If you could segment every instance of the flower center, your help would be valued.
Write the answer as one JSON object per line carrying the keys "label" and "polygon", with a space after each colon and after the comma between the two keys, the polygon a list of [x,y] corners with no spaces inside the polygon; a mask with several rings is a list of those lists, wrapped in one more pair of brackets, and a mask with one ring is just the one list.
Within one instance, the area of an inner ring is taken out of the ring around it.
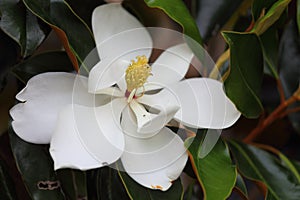
{"label": "flower center", "polygon": [[137,56],[136,58],[136,62],[135,60],[131,60],[131,64],[127,67],[126,72],[125,78],[127,86],[127,90],[125,95],[128,99],[128,101],[135,97],[135,93],[138,88],[143,87],[148,78],[151,74],[151,67],[149,66],[147,57],[143,55],[144,56]]}

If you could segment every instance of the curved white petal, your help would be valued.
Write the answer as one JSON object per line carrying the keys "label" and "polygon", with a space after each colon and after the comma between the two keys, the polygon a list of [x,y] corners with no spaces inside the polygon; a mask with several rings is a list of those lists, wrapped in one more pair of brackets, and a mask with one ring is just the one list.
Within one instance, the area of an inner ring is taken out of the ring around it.
{"label": "curved white petal", "polygon": [[103,59],[105,60],[102,60],[94,66],[90,72],[88,82],[88,89],[90,93],[92,93],[96,94],[109,87],[110,87],[115,84],[122,79],[124,79],[125,71],[130,62],[125,60],[117,60],[114,62],[108,59]]}
{"label": "curved white petal", "polygon": [[152,65],[152,73],[153,75],[148,78],[148,82],[154,84],[156,84],[155,88],[154,85],[146,87],[146,91],[149,90],[157,89],[162,88],[173,83],[178,82],[184,77],[189,67],[194,54],[193,53],[187,45],[188,44],[184,43],[172,47],[168,49],[166,49]]}
{"label": "curved white petal", "polygon": [[[104,165],[99,161],[92,156],[86,149],[81,142],[78,134],[76,128],[76,122],[74,118],[73,109],[71,105],[62,110],[59,116],[57,125],[52,137],[50,145],[50,153],[54,161],[54,166],[55,170],[62,168],[73,168],[82,170],[86,170],[94,168],[102,167]],[[103,149],[103,153],[107,151]]]}
{"label": "curved white petal", "polygon": [[[100,58],[101,59],[112,58],[116,58],[116,56],[124,55],[124,53],[143,48],[146,49],[145,55],[148,57],[151,53],[152,41],[150,36],[148,32],[138,20],[124,9],[123,9],[121,4],[115,3],[100,6],[95,9],[92,16],[92,26],[95,39]],[[128,60],[134,59],[135,55]]]}
{"label": "curved white petal", "polygon": [[26,86],[16,97],[19,100],[24,102],[16,105],[9,111],[13,119],[12,125],[14,130],[20,137],[26,141],[34,143],[49,143],[50,139],[55,127],[59,111],[67,105],[73,102],[83,105],[98,105],[107,101],[101,98],[99,98],[87,93],[87,78],[75,74],[60,72],[45,73],[35,76],[29,80]]}
{"label": "curved white petal", "polygon": [[123,151],[124,147],[124,139],[122,130],[120,125],[120,121],[121,113],[124,108],[127,104],[125,98],[116,98],[109,103],[105,105],[98,107],[93,108],[74,105],[73,108],[73,119],[76,130],[79,136],[80,140],[90,154],[93,157],[104,165],[113,163],[120,157]]}
{"label": "curved white petal", "polygon": [[178,98],[176,93],[175,93],[174,89],[170,88],[165,88],[159,92],[155,94],[150,94],[152,95],[145,94],[141,97],[137,99],[138,102],[142,104],[144,104],[158,110],[160,110],[165,107],[168,107],[173,105],[179,107],[180,107],[180,102]]}
{"label": "curved white petal", "polygon": [[138,99],[140,103],[148,105],[152,107],[157,108],[165,106],[178,104],[180,107],[179,111],[175,114],[174,118],[186,125],[195,128],[202,128],[221,129],[226,128],[234,124],[240,116],[240,112],[236,108],[234,104],[226,97],[222,87],[223,85],[218,81],[206,78],[194,78],[192,79],[187,79],[173,85],[153,95],[145,95]]}
{"label": "curved white petal", "polygon": [[121,158],[122,163],[125,170],[132,178],[140,184],[146,187],[154,189],[159,189],[165,191],[172,185],[172,181],[176,180],[181,173],[186,163],[187,159],[187,154],[183,142],[180,137],[167,128],[163,128],[159,133],[152,137],[148,138],[138,138],[125,135],[125,150]]}
{"label": "curved white petal", "polygon": [[192,79],[187,79],[175,85],[174,90],[178,99],[179,99],[181,109],[177,112],[174,118],[179,121],[188,126],[195,128],[202,128],[221,129],[226,128],[232,125],[237,121],[240,116],[240,112],[236,108],[234,104],[228,99],[223,90],[222,83],[218,81],[212,79],[204,78],[194,78]]}
{"label": "curved white petal", "polygon": [[132,107],[126,107],[122,113],[122,118],[121,125],[124,133],[132,137],[142,138],[146,138],[151,137],[159,132],[173,117],[178,110],[180,108],[176,106],[170,106],[159,110],[161,111],[157,114],[151,114],[145,111],[146,114],[151,116],[150,117],[149,121],[145,122],[141,127],[138,127],[138,122],[137,118],[140,117],[144,117],[139,115],[136,112],[130,108]]}

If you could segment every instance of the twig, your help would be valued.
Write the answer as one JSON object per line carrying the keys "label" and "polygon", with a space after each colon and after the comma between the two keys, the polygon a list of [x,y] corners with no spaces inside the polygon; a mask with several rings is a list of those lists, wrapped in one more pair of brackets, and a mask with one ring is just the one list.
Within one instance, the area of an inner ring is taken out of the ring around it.
{"label": "twig", "polygon": [[[289,99],[285,100],[264,120],[261,124],[251,131],[249,135],[245,138],[242,140],[246,143],[250,143],[262,133],[265,129],[266,128],[276,120],[281,117],[285,113],[287,113],[286,108],[287,110],[287,107],[297,101],[300,101],[300,86],[299,88]],[[298,109],[299,108],[295,109],[298,110]]]}

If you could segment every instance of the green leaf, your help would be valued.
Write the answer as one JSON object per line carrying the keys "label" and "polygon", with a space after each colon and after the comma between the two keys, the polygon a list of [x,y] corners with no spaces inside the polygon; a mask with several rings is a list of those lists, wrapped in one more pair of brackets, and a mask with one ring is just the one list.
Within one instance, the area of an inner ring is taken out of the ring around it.
{"label": "green leaf", "polygon": [[253,32],[257,34],[257,35],[261,35],[262,34],[278,20],[282,14],[286,9],[291,0],[278,0],[277,2],[273,4],[271,8],[265,14],[258,18],[258,19],[255,23],[253,28],[251,32]]}
{"label": "green leaf", "polygon": [[0,9],[1,15],[0,25],[1,29],[9,35],[13,39],[18,43],[21,49],[21,54],[25,57],[32,54],[45,38],[49,32],[49,28],[45,28],[45,25],[39,22],[37,17],[32,14],[29,10],[27,10],[22,1],[16,0],[0,0]]}
{"label": "green leaf", "polygon": [[98,1],[92,0],[84,0],[86,1],[78,0],[66,0],[66,1],[79,17],[84,20],[84,21],[91,29],[91,19],[93,10],[98,6],[99,6],[105,3],[105,1],[103,0],[96,0]]}
{"label": "green leaf", "polygon": [[183,1],[179,0],[144,0],[147,5],[152,8],[156,8],[161,9],[171,18],[182,26],[184,33],[196,41],[200,44],[202,44],[202,39],[199,33],[199,31],[195,22],[195,21],[190,14]]}
{"label": "green leaf", "polygon": [[72,64],[69,59],[66,53],[67,52],[59,51],[56,51],[52,52],[48,52],[36,55],[31,57],[23,62],[22,62],[15,66],[12,70],[13,72],[22,82],[27,83],[28,80],[32,77],[38,74],[46,72],[53,72],[68,71],[72,71],[73,69]]}
{"label": "green leaf", "polygon": [[239,173],[237,176],[237,178],[235,188],[239,190],[242,195],[244,195],[244,197],[248,198],[248,194],[246,186],[244,181],[242,177],[242,175],[241,177]]}
{"label": "green leaf", "polygon": [[268,197],[270,199],[275,199],[280,200],[284,199],[295,200],[299,199],[300,195],[300,184],[290,170],[281,164],[280,160],[271,154],[258,148],[248,145],[241,143],[230,141],[230,148],[239,170],[243,176],[249,179],[263,182],[266,186],[269,192]]}
{"label": "green leaf", "polygon": [[223,36],[229,45],[230,49],[230,73],[224,83],[225,89],[228,96],[234,103],[240,112],[246,117],[251,118],[255,118],[259,116],[263,109],[259,96],[262,82],[263,74],[263,60],[262,51],[260,46],[260,42],[258,38],[255,34],[247,33],[227,32],[223,32]]}
{"label": "green leaf", "polygon": [[236,167],[233,165],[230,157],[228,148],[224,142],[220,138],[214,148],[210,151],[208,155],[203,158],[199,157],[203,140],[206,132],[205,130],[197,133],[196,137],[187,139],[186,141],[186,145],[190,145],[188,149],[190,158],[192,163],[194,167],[194,170],[197,175],[198,180],[203,188],[204,195],[206,200],[225,199],[230,195],[233,188],[235,184],[237,174]]}
{"label": "green leaf", "polygon": [[[289,97],[296,91],[300,84],[300,66],[299,68],[300,60],[300,37],[298,31],[297,26],[295,21],[291,21],[287,26],[283,33],[282,38],[281,36],[279,55],[280,76],[286,97]],[[289,118],[292,123],[293,127],[300,133],[300,112],[289,114]],[[300,103],[298,102],[289,107],[291,109],[300,106]]]}
{"label": "green leaf", "polygon": [[79,199],[87,199],[87,190],[86,177],[85,172],[77,170],[71,169],[61,169],[57,171],[57,175],[59,180],[61,184],[62,189],[67,198],[76,200]]}
{"label": "green leaf", "polygon": [[213,34],[223,27],[223,26],[228,20],[243,1],[244,0],[219,0],[215,1],[209,0],[199,0],[198,3],[198,13],[196,21],[200,31],[202,38],[205,40],[209,39],[212,35]]}
{"label": "green leaf", "polygon": [[119,175],[126,190],[130,198],[136,200],[134,199],[152,200],[156,199],[177,200],[175,199],[182,200],[183,198],[183,190],[180,179],[178,179],[174,181],[172,186],[166,191],[154,190],[146,188],[134,181],[126,172],[118,171]]}
{"label": "green leaf", "polygon": [[280,153],[278,154],[280,155],[278,155],[281,160],[283,165],[285,166],[291,171],[298,181],[300,184],[300,172],[299,163],[298,163],[294,161],[289,160],[284,154]]}
{"label": "green leaf", "polygon": [[1,160],[0,161],[0,199],[7,200],[13,200],[17,199],[16,194],[16,193],[12,178],[9,175],[6,164]]}
{"label": "green leaf", "polygon": [[278,71],[277,73],[278,67],[278,59],[279,43],[279,39],[276,27],[272,27],[269,29],[264,33],[260,36],[261,44],[263,52],[264,58],[264,72],[267,74],[271,75],[277,79],[279,78]]}
{"label": "green leaf", "polygon": [[[27,8],[40,18],[51,26],[58,34],[61,39],[68,54],[74,66],[77,67],[82,63],[84,59],[91,51],[95,46],[94,40],[91,32],[87,25],[77,16],[66,2],[62,0],[51,0],[47,1],[41,0],[23,0]],[[77,60],[73,57],[76,56]],[[77,62],[78,59],[79,65]]]}
{"label": "green leaf", "polygon": [[16,161],[17,166],[20,172],[30,194],[32,199],[37,200],[45,199],[50,200],[63,200],[64,196],[61,192],[61,190],[59,182],[54,171],[54,167],[53,162],[48,151],[49,146],[45,145],[41,145],[31,144],[24,141],[15,134],[10,126],[9,133],[12,151]]}
{"label": "green leaf", "polygon": [[[118,200],[120,199],[125,200],[130,199],[126,191],[118,174],[117,170],[114,169],[109,167],[101,167],[103,168],[93,170],[89,172],[87,177],[89,181],[88,184],[91,184],[87,187],[91,190],[89,193],[95,192],[91,196],[98,197],[95,199],[112,200]],[[88,199],[93,199],[93,197],[91,198]]]}

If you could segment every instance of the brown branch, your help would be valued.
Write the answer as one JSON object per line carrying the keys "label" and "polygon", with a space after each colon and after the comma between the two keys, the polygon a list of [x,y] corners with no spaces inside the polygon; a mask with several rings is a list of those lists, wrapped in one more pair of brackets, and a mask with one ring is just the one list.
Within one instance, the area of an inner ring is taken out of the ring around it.
{"label": "brown branch", "polygon": [[282,118],[292,113],[299,112],[300,112],[300,105],[299,107],[291,108],[293,109],[288,109],[280,115],[280,118]]}
{"label": "brown branch", "polygon": [[295,102],[300,100],[300,94],[299,96],[300,90],[299,88],[289,99],[285,100],[264,120],[261,124],[251,131],[249,135],[245,138],[242,140],[246,143],[250,143],[262,133],[265,129],[266,128],[276,120],[281,117],[284,112],[286,112],[286,109],[287,107]]}

